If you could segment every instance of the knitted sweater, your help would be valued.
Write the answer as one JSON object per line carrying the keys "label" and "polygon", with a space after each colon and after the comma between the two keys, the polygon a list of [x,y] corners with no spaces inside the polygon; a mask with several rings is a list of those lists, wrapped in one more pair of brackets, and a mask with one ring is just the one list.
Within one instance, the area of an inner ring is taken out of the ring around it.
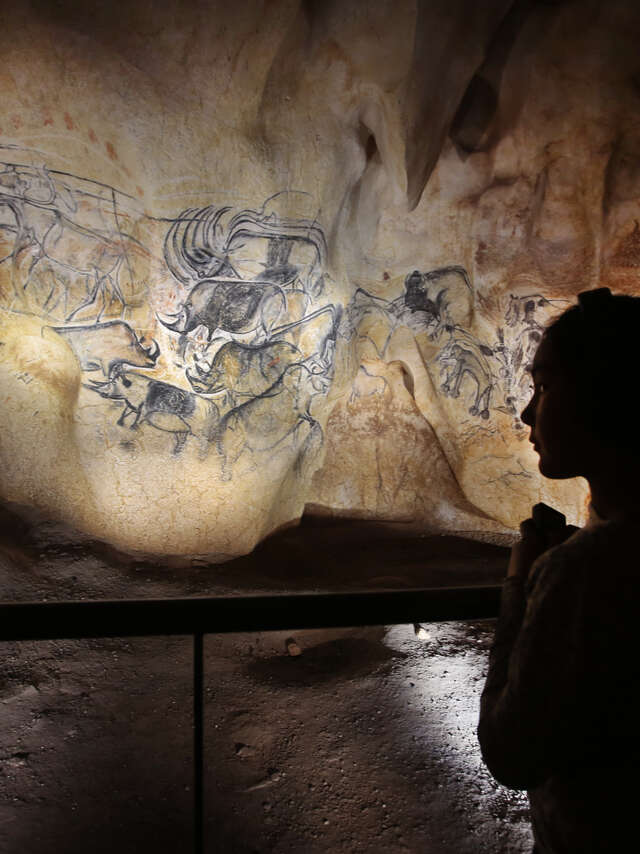
{"label": "knitted sweater", "polygon": [[485,762],[496,779],[508,787],[528,790],[535,843],[542,854],[569,854],[625,851],[637,835],[636,802],[640,793],[640,708],[636,699],[640,684],[640,580],[637,554],[640,518],[619,522],[593,522],[535,560],[528,579],[508,578],[504,585],[501,608],[482,698],[478,734]]}

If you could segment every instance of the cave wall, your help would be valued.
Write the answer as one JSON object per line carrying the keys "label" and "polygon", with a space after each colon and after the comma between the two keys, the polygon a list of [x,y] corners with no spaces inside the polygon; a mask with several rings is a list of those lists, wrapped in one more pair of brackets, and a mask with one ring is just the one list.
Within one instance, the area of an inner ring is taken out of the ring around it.
{"label": "cave wall", "polygon": [[538,499],[557,505],[576,523],[585,517],[585,483],[543,481],[518,414],[530,393],[527,369],[545,323],[584,289],[604,285],[625,293],[639,293],[640,238],[639,13],[634,3],[431,0],[203,2],[137,0],[116,9],[107,1],[3,3],[0,19],[0,482],[3,500],[31,506],[121,548],[161,554],[208,554],[219,560],[248,551],[267,533],[311,508],[316,512],[404,522],[425,531],[500,537],[514,528]]}

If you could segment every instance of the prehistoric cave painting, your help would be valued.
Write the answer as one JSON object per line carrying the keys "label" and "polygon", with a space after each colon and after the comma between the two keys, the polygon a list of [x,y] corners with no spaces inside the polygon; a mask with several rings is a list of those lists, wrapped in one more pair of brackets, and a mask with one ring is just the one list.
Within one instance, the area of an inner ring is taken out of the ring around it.
{"label": "prehistoric cave painting", "polygon": [[365,398],[370,398],[383,395],[389,391],[390,387],[388,380],[383,376],[372,370],[368,364],[360,364],[358,372],[353,383],[349,399],[349,404]]}
{"label": "prehistoric cave painting", "polygon": [[[169,434],[173,453],[181,453],[190,438],[197,439],[201,453],[219,452],[224,480],[231,478],[233,466],[242,455],[294,446],[299,464],[310,449],[322,443],[322,430],[314,411],[314,399],[325,396],[333,380],[335,347],[343,310],[325,295],[327,248],[323,231],[315,220],[285,216],[278,208],[287,208],[288,194],[277,194],[255,209],[211,205],[184,210],[174,218],[155,218],[143,212],[135,199],[105,184],[46,167],[42,153],[5,146],[7,160],[0,162],[0,305],[11,312],[42,317],[47,329],[61,336],[73,351],[86,378],[83,387],[111,404],[106,420],[117,430],[127,430],[120,443],[131,447],[131,431],[151,429]],[[174,301],[152,302],[156,281],[147,282],[150,271]],[[148,303],[158,308],[156,329],[149,330]],[[101,432],[96,407],[86,403],[86,411]],[[161,252],[152,250],[162,227]],[[120,410],[111,423],[113,407]]]}
{"label": "prehistoric cave painting", "polygon": [[[177,312],[159,320],[168,330],[179,333],[179,356],[185,359],[189,342],[196,350],[208,349],[215,335],[259,343],[281,333],[283,323],[303,320],[319,306],[324,288],[326,257],[326,242],[322,231],[314,221],[286,219],[269,210],[270,198],[260,211],[246,210],[235,212],[228,206],[186,210],[172,223],[165,240],[165,260],[174,277],[188,289]],[[197,330],[204,333],[206,348],[198,344]]]}
{"label": "prehistoric cave painting", "polygon": [[214,439],[216,428],[219,422],[219,410],[214,402],[165,382],[159,381],[137,371],[126,370],[120,362],[110,373],[106,381],[91,380],[87,387],[106,399],[123,402],[123,408],[116,424],[136,431],[141,424],[147,424],[156,429],[173,435],[175,440],[173,450],[176,455],[181,451],[189,436],[200,437],[203,441],[203,447]]}
{"label": "prehistoric cave painting", "polygon": [[51,326],[51,328],[68,342],[75,354],[83,371],[100,371],[104,377],[110,378],[116,369],[120,369],[124,365],[143,368],[153,368],[161,351],[155,339],[149,346],[144,346],[143,339],[139,338],[130,325],[123,321],[108,321],[108,322],[86,325]]}
{"label": "prehistoric cave painting", "polygon": [[[471,291],[471,287],[464,267],[450,266],[423,273],[416,270],[405,277],[404,293],[392,300],[374,295],[362,288],[357,288],[345,314],[341,335],[348,340],[368,340],[378,358],[384,359],[390,342],[395,332],[401,327],[407,327],[418,333],[427,331],[431,336],[442,325],[445,311],[444,298],[453,283],[453,290],[461,286]],[[430,294],[429,285],[437,284]],[[379,320],[383,320],[383,327],[379,326]],[[442,283],[438,289],[437,283]]]}
{"label": "prehistoric cave painting", "polygon": [[[504,324],[496,326],[495,337],[489,340],[481,340],[469,331],[473,302],[473,290],[465,268],[458,266],[449,266],[425,272],[414,270],[405,277],[403,293],[392,301],[371,294],[361,288],[357,289],[345,315],[346,319],[343,331],[344,337],[365,339],[373,346],[376,357],[384,359],[391,340],[397,329],[405,325],[417,333],[426,333],[431,342],[439,346],[433,360],[439,372],[440,389],[446,397],[464,399],[469,415],[488,421],[492,409],[512,415],[516,429],[522,429],[519,413],[526,400],[530,385],[528,369],[547,322],[562,301],[545,299],[541,294],[509,295],[509,304],[504,315]],[[383,332],[369,320],[384,316]]]}
{"label": "prehistoric cave painting", "polygon": [[505,314],[505,326],[497,328],[497,343],[494,349],[495,356],[501,364],[499,372],[504,390],[504,410],[514,416],[514,427],[521,431],[524,426],[520,420],[519,414],[529,395],[531,384],[531,378],[528,370],[542,337],[545,327],[551,316],[566,306],[568,302],[564,300],[550,300],[537,293],[519,296],[509,294],[509,304]]}
{"label": "prehistoric cave painting", "polygon": [[475,337],[456,327],[451,327],[449,340],[436,357],[444,377],[441,388],[445,395],[454,398],[460,397],[461,389],[465,380],[469,377],[475,386],[475,393],[468,411],[471,415],[480,417],[486,420],[489,418],[489,409],[495,377],[486,358],[494,353],[489,347],[477,341]]}
{"label": "prehistoric cave painting", "polygon": [[[390,341],[399,327],[409,327],[417,334],[426,332],[430,340],[440,345],[435,360],[439,369],[441,380],[440,389],[447,397],[458,398],[463,393],[468,394],[467,386],[471,380],[474,389],[469,414],[488,420],[491,394],[496,379],[487,360],[493,353],[491,348],[478,340],[461,325],[468,318],[473,292],[466,270],[459,266],[448,266],[423,273],[416,269],[405,277],[403,293],[392,301],[377,297],[360,288],[356,292],[347,312],[348,320],[347,337],[367,338],[372,343],[379,358],[385,358]],[[373,330],[367,326],[367,318],[382,314],[387,320],[384,337],[374,337]]]}
{"label": "prehistoric cave painting", "polygon": [[[268,208],[273,201],[288,194],[280,193],[266,200],[260,210],[245,209],[235,213],[231,206],[218,207],[211,205],[201,209],[186,209],[174,221],[165,238],[165,258],[168,266],[177,280],[188,286],[199,279],[232,277],[288,285],[295,281],[298,288],[320,295],[323,285],[327,248],[323,231],[315,221],[302,219],[296,220],[280,216]],[[266,254],[261,250],[255,256],[241,253],[252,239],[267,241]]]}
{"label": "prehistoric cave painting", "polygon": [[317,449],[323,442],[323,432],[320,424],[311,412],[314,397],[326,395],[331,380],[320,368],[298,363],[290,366],[267,391],[227,411],[221,419],[216,432],[216,446],[223,459],[222,480],[231,479],[232,467],[244,451],[273,451],[284,446],[289,439],[297,451],[295,466],[298,472],[310,452]]}
{"label": "prehistoric cave painting", "polygon": [[[140,285],[134,273],[137,259],[148,259],[148,251],[127,229],[135,203],[129,196],[99,182],[40,166],[0,160],[0,274],[10,285],[2,300],[9,308],[36,313],[60,322],[76,321],[97,322],[104,316],[122,317],[129,302],[139,300]],[[9,145],[0,148],[8,153]]]}
{"label": "prehistoric cave painting", "polygon": [[[422,273],[416,270],[409,274],[405,280],[404,304],[423,325],[432,340],[443,344],[436,357],[440,372],[442,393],[452,398],[459,398],[464,390],[469,397],[468,386],[471,381],[472,395],[468,413],[487,421],[495,377],[488,359],[494,354],[492,348],[469,333],[465,327],[468,323],[473,290],[465,268],[457,266],[450,266]],[[457,321],[457,315],[462,315],[461,322]]]}
{"label": "prehistoric cave painting", "polygon": [[84,387],[110,400],[121,401],[124,407],[116,424],[135,431],[142,422],[164,432],[171,433],[175,436],[174,453],[180,453],[189,435],[202,437],[210,442],[218,420],[218,409],[214,403],[185,390],[136,371],[130,368],[154,369],[160,350],[156,341],[145,347],[142,341],[127,323],[119,320],[85,326],[49,327],[68,342],[75,354],[83,372],[99,372],[104,379],[98,380],[91,376]]}
{"label": "prehistoric cave painting", "polygon": [[259,210],[234,211],[230,206],[186,210],[171,224],[164,243],[166,264],[184,290],[180,305],[174,315],[157,317],[162,325],[177,337],[177,363],[194,393],[216,399],[221,415],[214,442],[224,461],[223,478],[229,479],[233,465],[244,451],[271,451],[291,439],[299,443],[302,456],[311,445],[322,441],[321,425],[312,414],[312,399],[326,394],[333,378],[335,345],[341,318],[341,307],[325,299],[326,242],[316,221],[287,219],[270,210],[271,199]]}
{"label": "prehistoric cave painting", "polygon": [[[508,414],[521,429],[518,414],[529,388],[528,367],[553,304],[539,294],[510,296],[503,322],[483,341],[471,332],[474,301],[473,288],[465,268],[455,265],[407,274],[402,293],[390,300],[357,288],[345,312],[330,296],[325,235],[316,220],[286,216],[288,194],[278,194],[254,209],[222,205],[188,208],[175,217],[155,218],[144,213],[136,200],[100,182],[50,169],[32,152],[23,151],[19,162],[0,161],[0,301],[10,311],[37,315],[69,344],[87,378],[83,386],[110,403],[114,427],[128,432],[151,429],[169,434],[167,449],[180,454],[191,438],[203,452],[220,454],[223,479],[229,479],[240,457],[293,447],[300,463],[323,440],[317,404],[332,385],[337,338],[368,343],[375,357],[385,359],[393,335],[403,326],[431,343],[430,356],[442,395],[459,400],[471,417],[487,422],[492,410]],[[152,301],[156,283],[146,279],[158,276],[167,299]],[[135,311],[151,301],[157,311],[155,325],[144,308],[145,319]]]}

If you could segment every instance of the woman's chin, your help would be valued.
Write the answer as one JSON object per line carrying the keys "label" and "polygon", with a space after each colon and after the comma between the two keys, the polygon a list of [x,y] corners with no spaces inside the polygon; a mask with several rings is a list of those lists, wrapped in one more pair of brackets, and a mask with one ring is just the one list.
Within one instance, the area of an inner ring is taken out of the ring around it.
{"label": "woman's chin", "polygon": [[562,461],[555,461],[540,454],[538,462],[538,467],[541,474],[548,479],[569,479],[577,476],[573,468],[569,469],[566,464],[566,460]]}

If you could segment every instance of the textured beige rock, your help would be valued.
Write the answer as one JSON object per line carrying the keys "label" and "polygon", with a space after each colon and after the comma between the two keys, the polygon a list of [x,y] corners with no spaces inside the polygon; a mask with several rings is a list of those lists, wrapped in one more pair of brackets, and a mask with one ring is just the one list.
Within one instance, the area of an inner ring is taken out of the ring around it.
{"label": "textured beige rock", "polygon": [[180,3],[112,5],[69,1],[4,4],[0,16],[0,451],[2,498],[32,506],[123,548],[163,554],[212,554],[217,560],[247,551],[270,530],[299,518],[306,504],[330,513],[408,522],[422,529],[497,536],[513,529],[539,499],[557,506],[574,522],[584,518],[585,484],[544,482],[517,415],[528,395],[526,370],[544,324],[582,289],[603,284],[639,293],[640,235],[639,14],[633,2],[534,3],[296,2]]}

